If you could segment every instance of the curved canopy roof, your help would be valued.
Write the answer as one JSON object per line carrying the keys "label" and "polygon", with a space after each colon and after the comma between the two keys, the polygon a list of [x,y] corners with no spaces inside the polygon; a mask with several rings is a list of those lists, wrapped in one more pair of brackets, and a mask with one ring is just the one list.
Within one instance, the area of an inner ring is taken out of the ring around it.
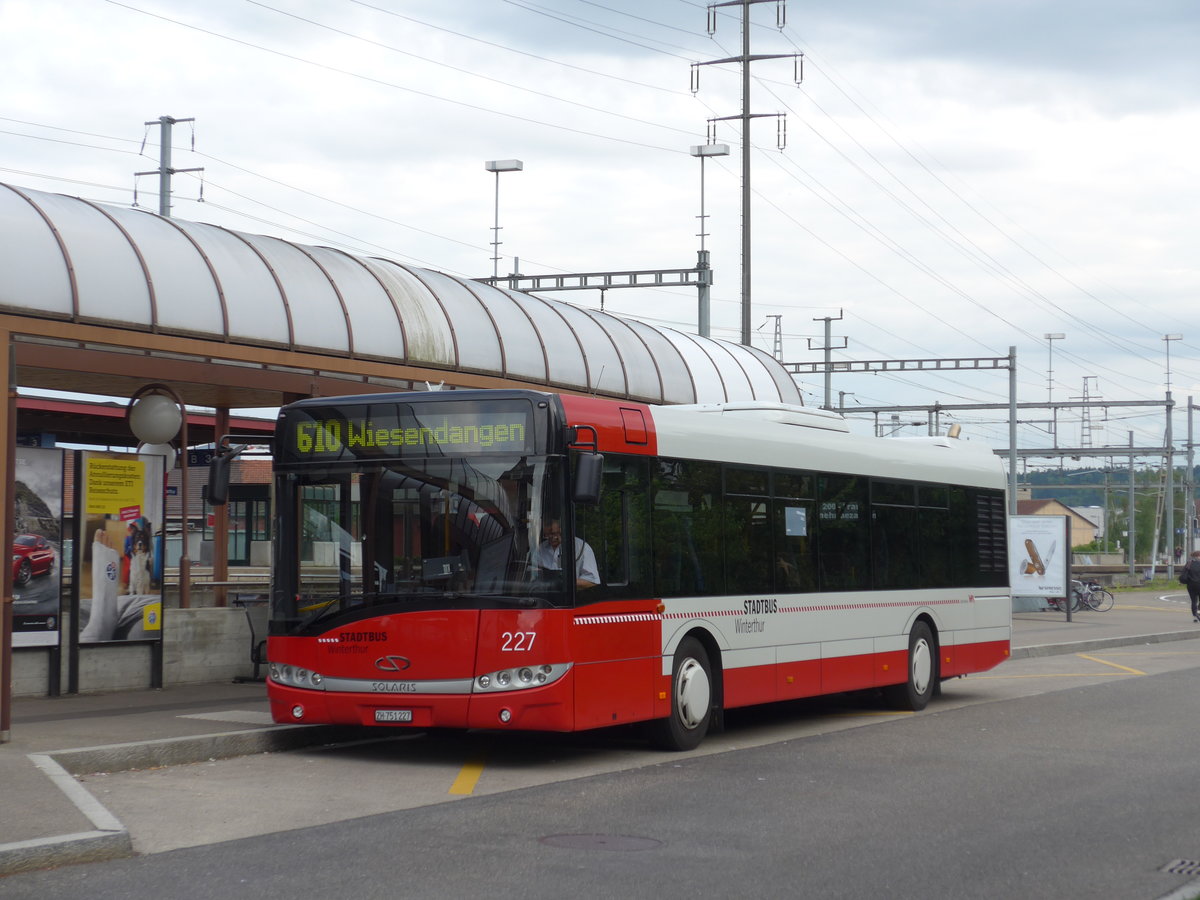
{"label": "curved canopy roof", "polygon": [[655,403],[689,403],[758,400],[801,404],[800,390],[772,356],[753,348],[626,319],[539,296],[511,291],[386,259],[357,256],[336,249],[306,245],[0,183],[0,309],[19,314],[332,355],[499,375],[547,388],[594,393]]}

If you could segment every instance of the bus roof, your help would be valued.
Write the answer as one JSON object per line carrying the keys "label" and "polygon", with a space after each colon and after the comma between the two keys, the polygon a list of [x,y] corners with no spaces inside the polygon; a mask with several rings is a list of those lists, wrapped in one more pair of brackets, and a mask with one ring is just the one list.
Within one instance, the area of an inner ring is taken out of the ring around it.
{"label": "bus roof", "polygon": [[720,405],[651,407],[659,455],[818,471],[862,474],[896,479],[1004,488],[1006,480],[1002,462],[986,445],[944,437],[916,438],[881,438],[851,434],[842,417],[828,411],[766,404],[759,406],[740,404],[733,409],[723,409]]}

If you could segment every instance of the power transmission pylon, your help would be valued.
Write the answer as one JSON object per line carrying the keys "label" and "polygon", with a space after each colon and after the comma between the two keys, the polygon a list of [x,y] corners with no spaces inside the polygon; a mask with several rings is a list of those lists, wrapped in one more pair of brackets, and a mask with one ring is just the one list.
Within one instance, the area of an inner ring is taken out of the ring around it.
{"label": "power transmission pylon", "polygon": [[[801,83],[799,62],[804,55],[799,53],[777,54],[750,54],[750,6],[767,0],[727,0],[708,5],[708,31],[711,36],[716,31],[716,10],[721,7],[738,6],[742,7],[742,51],[740,55],[692,64],[692,93],[698,92],[698,66],[736,63],[741,65],[742,97],[742,112],[737,115],[709,119],[710,139],[716,122],[736,119],[741,121],[742,156],[741,241],[742,271],[741,298],[741,344],[749,346],[751,342],[751,236],[750,119],[766,116],[774,116],[783,123],[782,113],[750,113],[750,64],[758,60],[788,58],[796,60],[796,84]],[[783,0],[770,0],[777,3],[777,26],[781,31],[786,24],[786,6]],[[777,140],[779,149],[783,150],[785,132],[781,123]]]}
{"label": "power transmission pylon", "polygon": [[178,119],[168,116],[162,116],[157,120],[144,123],[148,125],[160,124],[160,165],[158,169],[145,172],[135,172],[135,177],[144,175],[159,174],[159,214],[167,219],[171,216],[171,177],[178,172],[202,172],[204,167],[180,169],[172,168],[171,163],[172,139],[172,125],[181,122],[195,122],[194,118]]}
{"label": "power transmission pylon", "polygon": [[782,314],[772,314],[765,317],[768,319],[774,319],[773,355],[776,360],[782,363],[783,359],[782,336],[781,324]]}

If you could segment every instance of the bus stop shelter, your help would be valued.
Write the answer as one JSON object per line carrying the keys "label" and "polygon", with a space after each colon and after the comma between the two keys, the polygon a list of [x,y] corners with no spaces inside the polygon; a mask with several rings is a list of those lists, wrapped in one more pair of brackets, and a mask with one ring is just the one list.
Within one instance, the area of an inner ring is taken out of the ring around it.
{"label": "bus stop shelter", "polygon": [[[162,384],[182,406],[213,409],[213,427],[187,433],[191,447],[229,432],[230,411],[276,407],[304,397],[408,390],[517,387],[617,397],[651,403],[762,401],[801,404],[799,390],[782,365],[756,348],[664,328],[391,260],[298,243],[0,183],[0,358],[10,383],[0,456],[11,499],[17,437],[40,426],[18,414],[17,398],[30,389],[130,399],[150,385]],[[100,431],[86,418],[56,425],[56,440],[136,449],[138,441],[120,422]],[[10,708],[12,573],[4,581],[0,676],[0,741],[7,735]],[[5,541],[13,542],[12,500],[5,515]],[[216,548],[220,558],[222,522],[218,513]]]}

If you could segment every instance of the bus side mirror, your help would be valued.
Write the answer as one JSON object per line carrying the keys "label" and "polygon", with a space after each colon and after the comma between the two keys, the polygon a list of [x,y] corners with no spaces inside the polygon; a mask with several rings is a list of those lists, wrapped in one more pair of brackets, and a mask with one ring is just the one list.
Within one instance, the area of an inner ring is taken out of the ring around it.
{"label": "bus side mirror", "polygon": [[574,482],[574,500],[577,504],[594,505],[599,502],[604,458],[601,453],[580,453],[576,459]]}

